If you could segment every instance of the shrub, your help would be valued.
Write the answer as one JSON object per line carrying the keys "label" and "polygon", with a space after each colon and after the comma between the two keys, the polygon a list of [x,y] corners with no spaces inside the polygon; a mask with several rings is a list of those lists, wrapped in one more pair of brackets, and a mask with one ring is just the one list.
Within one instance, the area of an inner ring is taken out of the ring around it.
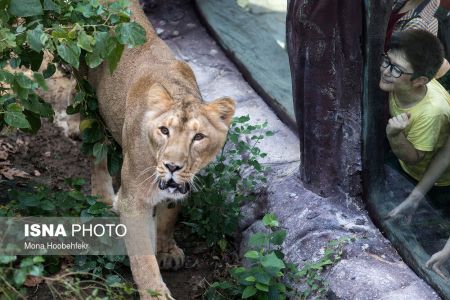
{"label": "shrub", "polygon": [[[193,193],[186,203],[184,210],[185,224],[189,226],[194,234],[205,240],[210,245],[218,245],[223,251],[227,245],[227,239],[235,234],[240,216],[240,207],[243,202],[252,200],[254,196],[250,193],[259,185],[266,182],[265,174],[266,168],[257,160],[266,156],[256,145],[266,136],[274,135],[271,131],[265,130],[267,123],[256,125],[249,124],[250,119],[247,115],[234,119],[228,134],[228,140],[221,152],[213,163],[209,164],[205,170],[196,177],[196,182],[200,189]],[[245,168],[246,176],[242,176],[242,172]]]}
{"label": "shrub", "polygon": [[[286,237],[287,231],[279,228],[279,224],[274,214],[266,214],[262,221],[269,232],[259,232],[252,235],[249,240],[250,249],[244,255],[248,262],[248,266],[240,266],[230,270],[231,280],[212,283],[204,295],[207,299],[215,300],[226,299],[266,299],[271,300],[294,299],[306,299],[312,296],[316,298],[324,298],[328,288],[328,284],[321,275],[325,268],[338,262],[341,257],[343,244],[351,239],[346,237],[338,240],[330,241],[325,248],[324,255],[318,261],[305,263],[303,267],[299,270],[296,265],[285,261],[285,256],[282,250],[282,245]],[[296,282],[306,287],[300,291],[295,290],[290,284]]]}
{"label": "shrub", "polygon": [[[75,256],[71,268],[63,270],[62,266],[68,258],[63,256],[14,256],[0,255],[0,292],[9,297],[4,299],[13,299],[25,297],[27,291],[24,285],[26,279],[31,276],[43,279],[52,293],[58,293],[78,299],[98,299],[97,294],[107,295],[115,299],[130,299],[124,295],[132,295],[135,291],[130,283],[125,283],[122,277],[118,275],[121,270],[130,266],[126,255],[117,255],[113,256],[103,255]],[[0,207],[0,217],[27,216],[56,217],[111,217],[115,215],[107,205],[97,201],[96,197],[83,195],[81,188],[86,182],[82,179],[69,179],[65,181],[71,188],[67,191],[54,191],[45,186],[38,186],[29,191],[10,191],[10,202]]]}

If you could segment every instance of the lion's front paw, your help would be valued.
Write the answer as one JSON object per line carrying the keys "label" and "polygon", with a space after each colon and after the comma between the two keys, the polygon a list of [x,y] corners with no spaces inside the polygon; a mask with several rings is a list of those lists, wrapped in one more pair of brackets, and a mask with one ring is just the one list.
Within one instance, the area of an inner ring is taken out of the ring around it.
{"label": "lion's front paw", "polygon": [[176,245],[175,245],[167,252],[160,252],[157,254],[157,258],[160,269],[165,270],[177,270],[183,266],[185,261],[185,255],[182,249],[181,249]]}
{"label": "lion's front paw", "polygon": [[165,283],[161,282],[158,287],[148,289],[145,291],[141,291],[140,295],[141,300],[156,300],[154,299],[161,300],[176,300],[172,296],[169,290],[165,284]]}

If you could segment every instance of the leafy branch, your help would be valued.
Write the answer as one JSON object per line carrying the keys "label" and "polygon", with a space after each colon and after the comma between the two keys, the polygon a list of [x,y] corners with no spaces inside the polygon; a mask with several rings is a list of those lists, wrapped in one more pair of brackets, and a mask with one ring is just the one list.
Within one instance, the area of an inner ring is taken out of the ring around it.
{"label": "leafy branch", "polygon": [[[120,149],[108,133],[100,118],[95,94],[82,74],[83,65],[93,69],[106,62],[111,73],[115,70],[126,46],[132,48],[144,44],[146,40],[146,32],[140,25],[132,21],[128,1],[122,0],[110,2],[94,0],[0,0],[0,129],[6,132],[11,128],[17,128],[28,133],[36,133],[41,126],[41,118],[52,120],[54,113],[51,105],[36,94],[37,89],[48,90],[45,80],[49,78],[55,73],[57,65],[67,65],[77,80],[77,94],[72,105],[68,109],[68,113],[80,113],[84,119],[91,119],[91,132],[83,136],[84,145],[83,149],[85,153],[96,156],[98,162],[108,156],[111,173],[117,172],[121,165]],[[32,75],[24,72],[25,68],[32,71]]]}

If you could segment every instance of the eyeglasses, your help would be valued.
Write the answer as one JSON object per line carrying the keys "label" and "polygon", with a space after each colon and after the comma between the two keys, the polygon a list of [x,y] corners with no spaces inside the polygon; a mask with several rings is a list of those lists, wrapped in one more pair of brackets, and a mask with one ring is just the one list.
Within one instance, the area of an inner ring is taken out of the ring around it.
{"label": "eyeglasses", "polygon": [[414,73],[405,72],[400,69],[397,65],[391,63],[390,59],[389,58],[386,54],[382,54],[381,67],[384,68],[390,68],[389,70],[391,74],[394,78],[398,78],[402,76],[404,74],[409,75],[413,75]]}

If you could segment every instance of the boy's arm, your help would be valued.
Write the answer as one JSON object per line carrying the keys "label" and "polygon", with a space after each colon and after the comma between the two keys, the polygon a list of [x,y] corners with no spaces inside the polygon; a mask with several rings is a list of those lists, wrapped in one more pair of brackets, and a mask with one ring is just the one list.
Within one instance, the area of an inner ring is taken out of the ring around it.
{"label": "boy's arm", "polygon": [[440,149],[433,158],[426,171],[423,177],[417,185],[413,191],[420,193],[424,195],[432,188],[434,184],[441,176],[450,165],[450,138],[448,138],[446,144]]}
{"label": "boy's arm", "polygon": [[409,125],[410,121],[410,114],[403,113],[390,119],[386,128],[386,132],[389,143],[393,152],[397,158],[403,161],[408,164],[415,164],[419,162],[424,158],[425,152],[416,149],[412,144],[406,137],[403,131]]}
{"label": "boy's arm", "polygon": [[389,212],[387,218],[395,219],[406,215],[408,224],[410,222],[415,211],[419,205],[421,200],[424,198],[426,193],[432,188],[434,184],[441,176],[450,165],[450,136],[446,143],[436,154],[433,158],[421,180],[405,200],[399,205]]}

